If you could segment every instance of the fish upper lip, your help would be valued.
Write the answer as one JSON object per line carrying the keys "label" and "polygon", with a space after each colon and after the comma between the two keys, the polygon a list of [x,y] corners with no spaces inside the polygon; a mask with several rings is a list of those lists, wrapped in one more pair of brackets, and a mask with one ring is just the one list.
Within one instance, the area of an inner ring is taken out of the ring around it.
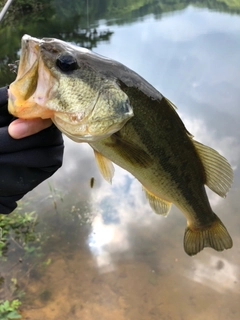
{"label": "fish upper lip", "polygon": [[39,43],[40,41],[36,38],[34,38],[26,34],[22,37],[21,50],[22,52],[20,58],[17,76],[15,80],[19,80],[23,78],[31,69],[38,58],[39,56]]}

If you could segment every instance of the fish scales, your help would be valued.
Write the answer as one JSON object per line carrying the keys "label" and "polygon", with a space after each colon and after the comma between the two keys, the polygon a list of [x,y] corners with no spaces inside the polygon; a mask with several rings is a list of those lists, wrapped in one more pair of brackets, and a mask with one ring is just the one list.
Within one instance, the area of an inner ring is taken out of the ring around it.
{"label": "fish scales", "polygon": [[39,39],[26,35],[22,39],[22,49],[17,77],[10,86],[8,111],[17,117],[28,119],[39,117],[52,119],[56,126],[71,139],[77,142],[87,142],[93,148],[97,164],[104,178],[111,183],[114,173],[113,162],[130,172],[138,179],[142,186],[151,207],[158,214],[167,215],[173,203],[182,211],[188,221],[184,236],[184,248],[187,254],[194,255],[206,247],[221,251],[232,247],[232,240],[226,228],[211,208],[205,189],[205,185],[224,198],[232,185],[233,171],[226,159],[213,149],[195,141],[184,125],[172,103],[138,74],[120,63],[96,54],[84,48],[78,47],[60,40],[51,38]]}
{"label": "fish scales", "polygon": [[[137,98],[136,103],[133,97],[131,101],[134,111],[134,117],[128,121],[124,127],[118,133],[124,132],[124,137],[138,137],[138,139],[134,139],[134,144],[140,149],[145,149],[147,154],[151,157],[152,161],[151,168],[152,175],[150,179],[148,170],[148,178],[152,184],[146,186],[150,191],[169,201],[173,196],[176,198],[185,199],[185,207],[194,207],[191,213],[197,212],[197,216],[201,219],[202,212],[207,210],[211,212],[204,187],[205,179],[204,169],[194,147],[182,122],[173,109],[169,108],[164,99],[160,100],[150,100],[136,88],[127,88],[123,89],[128,96],[135,97],[139,97],[142,105]],[[120,152],[116,151],[116,157],[112,156],[112,144],[107,151],[108,141],[101,141],[90,144],[101,153],[101,152],[110,159],[133,173],[144,186],[144,173],[140,169],[136,176],[136,164],[133,162],[131,170],[128,163],[126,165],[124,157],[120,160],[118,157]],[[198,203],[199,195],[206,200],[202,203]],[[144,99],[146,99],[147,107],[141,108],[145,103]],[[189,159],[193,162],[189,169]],[[156,112],[160,107],[161,113]],[[196,180],[196,175],[198,178],[197,183]],[[211,219],[210,215],[206,217]],[[115,149],[118,148],[116,144]]]}

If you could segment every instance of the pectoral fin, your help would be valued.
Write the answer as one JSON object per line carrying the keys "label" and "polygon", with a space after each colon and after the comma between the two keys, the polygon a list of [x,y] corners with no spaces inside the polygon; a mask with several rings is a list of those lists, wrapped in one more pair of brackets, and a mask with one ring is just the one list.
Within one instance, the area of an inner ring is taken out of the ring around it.
{"label": "pectoral fin", "polygon": [[206,176],[206,184],[209,188],[220,196],[225,197],[231,186],[233,181],[233,171],[230,165],[226,159],[213,149],[198,142],[193,140],[194,145],[200,157],[204,167]]}
{"label": "pectoral fin", "polygon": [[114,175],[114,167],[111,161],[95,150],[94,149],[95,158],[99,169],[101,173],[105,180],[111,184],[112,183],[112,179]]}
{"label": "pectoral fin", "polygon": [[145,188],[143,186],[143,189],[145,193],[151,207],[155,213],[165,216],[167,216],[171,208],[171,203],[156,196],[149,191]]}
{"label": "pectoral fin", "polygon": [[136,144],[132,143],[125,138],[118,132],[111,136],[111,143],[108,143],[108,146],[115,148],[124,160],[134,166],[139,167],[147,168],[148,167],[152,164],[153,160],[148,154],[147,152],[146,152],[138,146]]}

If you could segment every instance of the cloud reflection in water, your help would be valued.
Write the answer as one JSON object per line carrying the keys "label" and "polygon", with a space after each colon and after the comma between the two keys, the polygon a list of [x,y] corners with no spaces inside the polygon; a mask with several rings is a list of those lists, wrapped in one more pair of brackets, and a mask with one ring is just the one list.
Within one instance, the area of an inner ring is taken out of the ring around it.
{"label": "cloud reflection in water", "polygon": [[96,189],[92,197],[92,202],[94,203],[94,207],[98,210],[98,214],[95,218],[92,224],[92,230],[88,238],[88,245],[95,259],[97,265],[101,272],[108,272],[114,270],[114,263],[111,257],[111,255],[118,253],[119,254],[126,252],[130,253],[132,244],[131,239],[131,235],[129,226],[133,223],[146,226],[151,224],[153,214],[142,190],[141,185],[132,175],[119,167],[115,166],[115,173],[112,185],[102,182],[101,187]]}
{"label": "cloud reflection in water", "polygon": [[193,261],[193,271],[188,271],[187,278],[189,278],[193,281],[200,283],[218,292],[223,293],[227,291],[231,291],[240,294],[239,279],[240,274],[238,266],[235,265],[228,260],[227,260],[222,257],[216,255],[212,254],[206,254],[204,261],[200,261],[197,259]]}

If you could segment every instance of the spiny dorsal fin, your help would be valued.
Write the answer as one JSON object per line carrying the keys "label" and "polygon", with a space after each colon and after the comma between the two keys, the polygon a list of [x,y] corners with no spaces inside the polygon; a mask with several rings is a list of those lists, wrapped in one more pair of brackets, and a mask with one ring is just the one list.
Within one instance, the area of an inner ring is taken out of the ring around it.
{"label": "spiny dorsal fin", "polygon": [[227,230],[219,218],[215,214],[215,219],[211,225],[204,228],[193,230],[190,225],[186,229],[184,237],[184,248],[186,253],[191,256],[195,255],[206,247],[210,247],[218,251],[222,251],[225,249],[229,249],[233,246],[232,240]]}
{"label": "spiny dorsal fin", "polygon": [[204,167],[206,176],[206,184],[209,188],[220,196],[225,197],[231,186],[233,181],[233,171],[230,165],[226,159],[213,149],[198,142],[193,140],[194,145],[200,157]]}
{"label": "spiny dorsal fin", "polygon": [[186,131],[187,135],[191,138],[193,138],[193,135],[189,132],[188,131],[183,123],[180,118],[177,112],[177,108],[170,100],[165,97],[163,97],[162,101],[166,103],[169,108],[171,108],[175,115],[172,116],[175,116],[177,120],[178,118],[178,125],[183,128],[182,129]]}
{"label": "spiny dorsal fin", "polygon": [[171,107],[175,110],[177,110],[177,109],[176,105],[175,105],[168,99],[164,96],[165,99]]}
{"label": "spiny dorsal fin", "polygon": [[144,187],[143,186],[143,191],[144,191],[151,207],[155,213],[165,216],[168,214],[171,208],[171,203],[164,200],[158,197],[157,197],[149,191]]}
{"label": "spiny dorsal fin", "polygon": [[101,173],[105,180],[111,184],[112,183],[112,179],[114,175],[114,167],[111,161],[103,156],[103,155],[98,152],[99,151],[94,150],[95,158],[99,169]]}

